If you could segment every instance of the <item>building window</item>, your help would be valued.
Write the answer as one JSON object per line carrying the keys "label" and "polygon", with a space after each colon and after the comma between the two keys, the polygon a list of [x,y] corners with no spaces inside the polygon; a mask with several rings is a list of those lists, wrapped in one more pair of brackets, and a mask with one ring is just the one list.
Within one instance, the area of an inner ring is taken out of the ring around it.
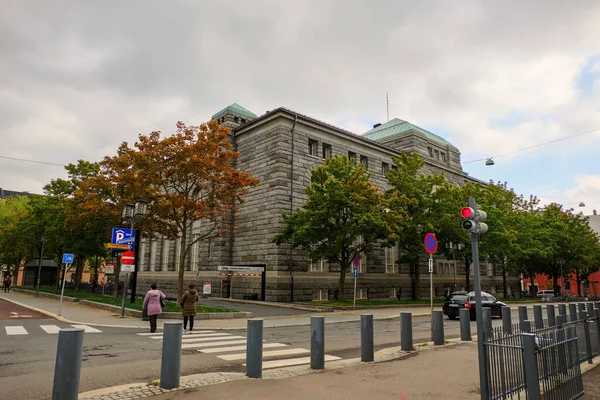
{"label": "building window", "polygon": [[442,161],[444,162],[448,161],[446,159],[446,154],[447,153],[443,152],[441,154]]}
{"label": "building window", "polygon": [[237,117],[234,117],[234,119],[235,123],[239,123],[239,117],[235,116]]}
{"label": "building window", "polygon": [[309,155],[316,156],[318,156],[318,141],[310,139],[309,140]]}
{"label": "building window", "polygon": [[397,257],[398,246],[396,245],[395,245],[391,247],[385,247],[385,261],[386,273],[397,273],[396,263]]}
{"label": "building window", "polygon": [[439,158],[439,151],[437,150],[435,150],[435,158],[439,160],[440,156]]}
{"label": "building window", "polygon": [[429,156],[432,157],[433,157],[434,153],[433,155],[433,149],[430,147],[426,148],[428,149]]}
{"label": "building window", "polygon": [[356,155],[357,157],[356,153],[350,151],[349,150],[348,155],[349,160],[356,164]]}
{"label": "building window", "polygon": [[322,154],[323,158],[331,158],[332,156],[332,146],[329,144],[323,143],[322,148]]}
{"label": "building window", "polygon": [[366,288],[361,288],[356,290],[356,298],[359,299],[368,299],[368,289]]}
{"label": "building window", "polygon": [[312,300],[315,301],[326,301],[329,299],[328,296],[328,289],[316,289],[314,290],[313,291],[313,296]]}
{"label": "building window", "polygon": [[487,263],[487,276],[494,276],[494,271],[493,264],[489,263]]}
{"label": "building window", "polygon": [[241,119],[241,123],[244,124],[246,123],[246,120],[245,119]]}
{"label": "building window", "polygon": [[400,297],[400,293],[401,293],[399,288],[391,288],[389,292],[389,297],[391,298],[395,298],[399,299]]}
{"label": "building window", "polygon": [[324,272],[328,270],[327,264],[326,260],[322,259],[318,261],[311,261],[310,266],[310,272]]}
{"label": "building window", "polygon": [[384,162],[383,164],[382,162],[382,174],[385,175],[389,172],[389,164]]}
{"label": "building window", "polygon": [[366,172],[367,170],[368,172],[368,157],[366,156],[361,155],[360,158],[360,162],[364,167]]}

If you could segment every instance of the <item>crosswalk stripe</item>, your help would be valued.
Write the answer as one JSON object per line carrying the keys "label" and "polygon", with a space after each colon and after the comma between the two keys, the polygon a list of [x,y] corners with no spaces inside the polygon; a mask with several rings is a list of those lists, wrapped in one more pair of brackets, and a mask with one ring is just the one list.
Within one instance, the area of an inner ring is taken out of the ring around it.
{"label": "crosswalk stripe", "polygon": [[102,331],[92,327],[85,325],[70,325],[73,327],[79,329],[84,329],[84,332],[87,333],[101,333]]}
{"label": "crosswalk stripe", "polygon": [[[310,362],[310,357],[303,357],[299,358],[296,358],[280,360],[268,361],[263,362],[262,369],[269,369],[281,367],[309,364]],[[325,361],[332,361],[342,359],[339,357],[329,355],[325,355]],[[243,364],[244,366],[247,364]]]}
{"label": "crosswalk stripe", "polygon": [[220,341],[214,342],[202,343],[198,343],[182,344],[182,349],[186,349],[201,348],[210,347],[221,346],[237,344],[242,344],[246,343],[246,339],[245,338],[242,340]]}
{"label": "crosswalk stripe", "polygon": [[[299,348],[291,349],[269,351],[263,352],[263,358],[268,357],[280,356],[287,355],[301,354],[310,353],[310,350]],[[244,360],[246,357],[246,353],[238,353],[236,354],[217,356],[219,358],[227,361],[240,360]]]}
{"label": "crosswalk stripe", "polygon": [[[154,332],[155,333],[144,332],[142,333],[137,333],[137,335],[144,336],[158,336],[162,337],[162,333]],[[193,331],[195,332],[191,335],[210,333],[214,333],[216,331],[208,330],[205,330],[201,331]]]}
{"label": "crosswalk stripe", "polygon": [[[230,334],[224,333],[210,333],[208,334],[187,334],[182,337],[182,341],[184,341],[197,338],[216,337],[223,336],[230,336]],[[155,337],[151,337],[149,338],[154,339],[163,340],[163,335]]]}
{"label": "crosswalk stripe", "polygon": [[211,337],[207,338],[195,338],[182,341],[182,343],[186,344],[193,343],[201,342],[218,341],[228,340],[241,339],[247,339],[243,336],[234,336],[230,335],[228,336]]}
{"label": "crosswalk stripe", "polygon": [[7,335],[27,335],[28,333],[26,329],[22,326],[5,326],[5,330]]}
{"label": "crosswalk stripe", "polygon": [[59,326],[55,325],[40,325],[40,329],[41,327],[46,333],[51,334],[55,334],[59,332],[60,328]]}
{"label": "crosswalk stripe", "polygon": [[[234,351],[246,350],[246,346],[242,346],[236,346],[222,347],[199,350],[197,351],[204,353],[218,353]],[[263,348],[269,348],[284,347],[288,346],[288,345],[280,343],[265,343],[264,345],[263,343]]]}

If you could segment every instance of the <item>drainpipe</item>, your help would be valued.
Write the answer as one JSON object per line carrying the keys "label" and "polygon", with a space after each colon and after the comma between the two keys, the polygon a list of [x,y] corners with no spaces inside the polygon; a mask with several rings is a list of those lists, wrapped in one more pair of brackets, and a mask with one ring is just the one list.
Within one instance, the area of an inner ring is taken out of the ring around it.
{"label": "drainpipe", "polygon": [[[295,143],[295,126],[296,126],[298,118],[296,114],[293,125],[291,129],[291,163],[290,186],[290,216],[294,211],[294,207],[293,200],[294,190],[293,186],[294,182],[294,165]],[[289,268],[288,266],[291,281],[290,292],[290,302],[293,303],[294,301],[294,287],[293,264],[293,246],[290,242],[289,264]]]}

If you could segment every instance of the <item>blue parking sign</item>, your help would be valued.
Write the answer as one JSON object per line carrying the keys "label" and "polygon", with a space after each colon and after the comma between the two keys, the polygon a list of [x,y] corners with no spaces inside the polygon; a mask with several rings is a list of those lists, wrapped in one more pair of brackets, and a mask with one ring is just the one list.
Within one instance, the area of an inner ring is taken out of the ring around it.
{"label": "blue parking sign", "polygon": [[112,237],[111,244],[129,244],[132,251],[134,247],[135,234],[135,230],[130,229],[126,228],[112,228]]}
{"label": "blue parking sign", "polygon": [[72,264],[74,260],[74,254],[70,253],[64,253],[62,262],[66,264]]}

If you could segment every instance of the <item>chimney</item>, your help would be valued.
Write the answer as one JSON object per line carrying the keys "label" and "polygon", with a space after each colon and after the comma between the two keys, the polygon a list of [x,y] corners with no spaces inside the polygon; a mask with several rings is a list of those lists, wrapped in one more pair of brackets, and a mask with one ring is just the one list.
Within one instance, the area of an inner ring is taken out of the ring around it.
{"label": "chimney", "polygon": [[373,128],[376,128],[382,125],[381,123],[377,123],[373,125]]}

